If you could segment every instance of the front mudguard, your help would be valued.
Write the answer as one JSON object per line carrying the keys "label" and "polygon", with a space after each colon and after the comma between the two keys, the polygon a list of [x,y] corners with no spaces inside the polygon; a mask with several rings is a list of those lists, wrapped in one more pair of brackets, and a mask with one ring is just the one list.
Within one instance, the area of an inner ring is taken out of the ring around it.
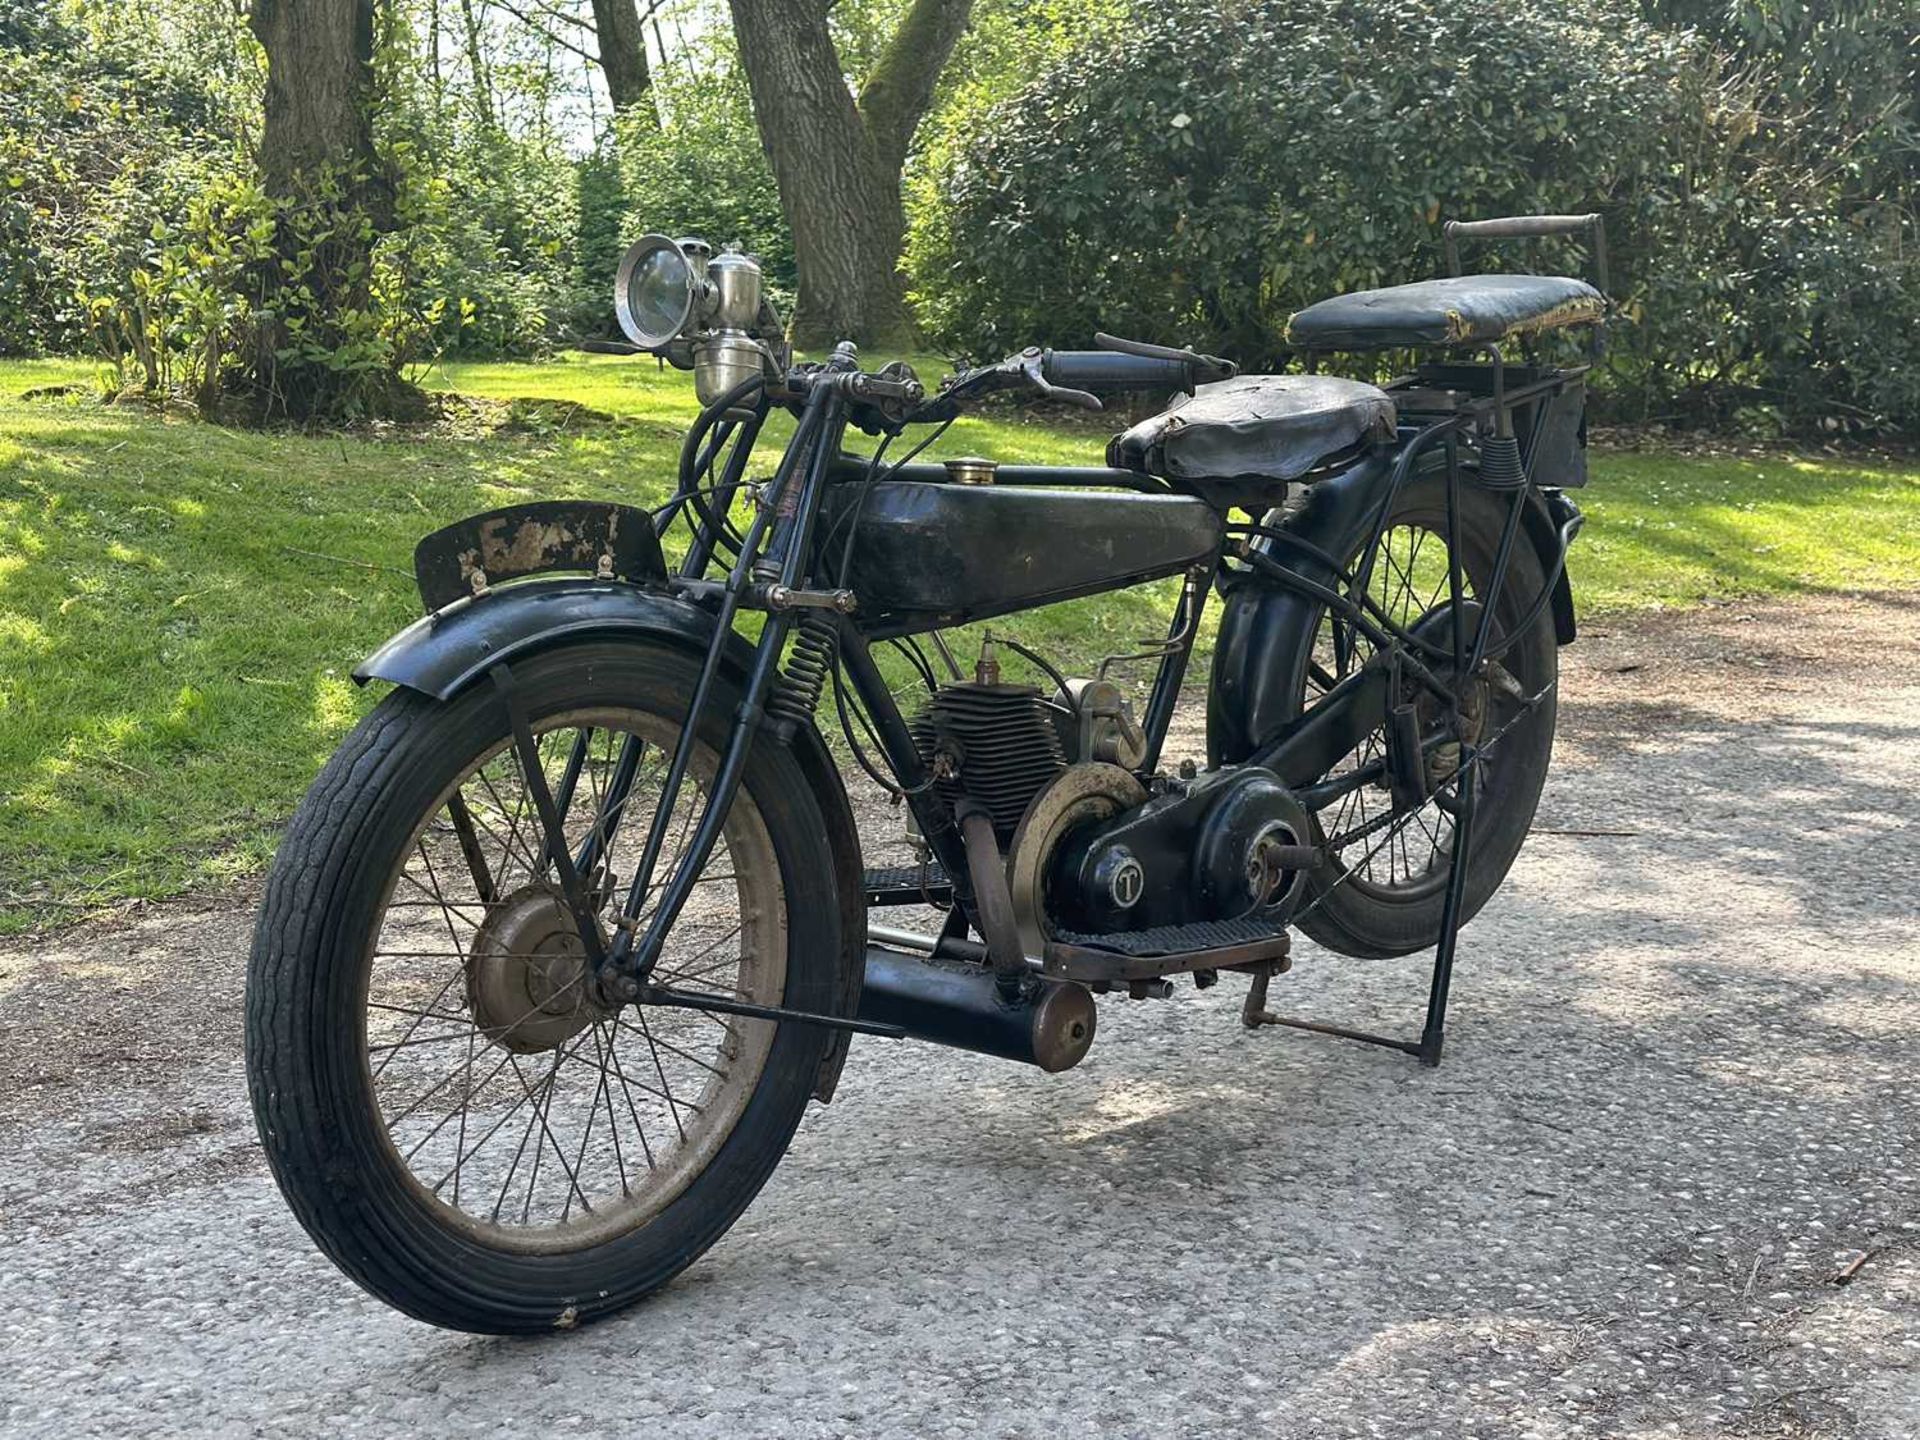
{"label": "front mudguard", "polygon": [[[1235,576],[1227,588],[1211,671],[1207,723],[1210,764],[1240,763],[1296,715],[1322,612],[1321,602],[1256,572]],[[1315,484],[1278,520],[1279,527],[1344,564],[1364,544],[1391,476],[1391,456],[1368,458],[1342,474]],[[1561,528],[1578,509],[1559,491],[1535,492],[1527,499],[1522,532],[1549,569],[1559,554]],[[1302,548],[1266,541],[1272,560],[1323,586],[1336,585],[1339,575]],[[1557,572],[1550,604],[1558,644],[1567,645],[1575,639],[1575,616],[1569,581],[1563,566]]]}
{"label": "front mudguard", "polygon": [[[445,702],[485,677],[494,664],[514,661],[571,642],[593,639],[670,645],[700,657],[706,655],[716,628],[715,616],[664,591],[617,581],[553,579],[503,587],[425,618],[402,630],[352,672],[356,682],[388,681]],[[818,729],[808,724],[783,742],[791,749],[820,806],[831,851],[842,924],[842,1014],[856,1014],[863,981],[866,948],[863,864],[857,827],[842,779]],[[836,1031],[816,1078],[815,1095],[830,1100],[849,1047],[850,1031]],[[754,655],[753,646],[736,632],[726,636],[723,664],[743,682]]]}

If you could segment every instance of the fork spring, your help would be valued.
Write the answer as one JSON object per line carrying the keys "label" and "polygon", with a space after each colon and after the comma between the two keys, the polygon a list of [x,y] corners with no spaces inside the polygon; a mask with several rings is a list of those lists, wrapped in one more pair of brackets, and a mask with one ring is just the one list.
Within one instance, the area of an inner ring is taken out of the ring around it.
{"label": "fork spring", "polygon": [[779,683],[768,703],[768,711],[777,720],[794,725],[803,725],[811,722],[837,655],[837,631],[833,622],[819,612],[804,612],[795,623],[793,640]]}

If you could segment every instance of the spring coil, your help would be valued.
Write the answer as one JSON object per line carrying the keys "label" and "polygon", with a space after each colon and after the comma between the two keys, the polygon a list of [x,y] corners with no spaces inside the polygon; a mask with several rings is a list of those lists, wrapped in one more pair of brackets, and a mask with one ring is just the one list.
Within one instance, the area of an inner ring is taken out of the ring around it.
{"label": "spring coil", "polygon": [[1479,483],[1486,488],[1503,491],[1518,490],[1526,487],[1527,477],[1521,455],[1518,438],[1513,436],[1490,436],[1481,442],[1481,456]]}
{"label": "spring coil", "polygon": [[831,619],[817,613],[806,613],[796,621],[792,641],[780,681],[768,703],[769,714],[776,720],[793,725],[810,724],[836,659],[837,632]]}

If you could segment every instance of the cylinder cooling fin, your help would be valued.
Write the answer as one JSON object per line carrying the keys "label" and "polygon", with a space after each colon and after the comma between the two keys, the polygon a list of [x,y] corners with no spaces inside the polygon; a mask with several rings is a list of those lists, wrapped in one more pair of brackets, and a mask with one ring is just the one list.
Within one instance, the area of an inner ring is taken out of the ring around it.
{"label": "cylinder cooling fin", "polygon": [[935,775],[938,794],[951,805],[969,798],[989,811],[996,836],[1003,846],[1009,841],[1033,797],[1067,766],[1052,713],[1035,687],[1012,684],[965,682],[942,687],[909,725],[924,764]]}

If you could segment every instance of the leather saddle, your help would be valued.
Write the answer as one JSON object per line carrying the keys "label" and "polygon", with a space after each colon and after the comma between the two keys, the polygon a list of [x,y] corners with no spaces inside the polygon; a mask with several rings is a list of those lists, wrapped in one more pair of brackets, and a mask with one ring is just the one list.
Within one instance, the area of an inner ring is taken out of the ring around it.
{"label": "leather saddle", "polygon": [[1287,343],[1300,350],[1361,350],[1478,344],[1570,325],[1596,323],[1605,318],[1606,298],[1588,282],[1569,277],[1513,274],[1488,274],[1443,278],[1331,297],[1293,314],[1285,331]]}
{"label": "leather saddle", "polygon": [[1378,387],[1359,381],[1321,375],[1246,375],[1203,386],[1113,439],[1108,446],[1108,464],[1165,479],[1218,505],[1260,509],[1277,502],[1276,489],[1348,460],[1369,445],[1392,440],[1397,418],[1392,399]]}

